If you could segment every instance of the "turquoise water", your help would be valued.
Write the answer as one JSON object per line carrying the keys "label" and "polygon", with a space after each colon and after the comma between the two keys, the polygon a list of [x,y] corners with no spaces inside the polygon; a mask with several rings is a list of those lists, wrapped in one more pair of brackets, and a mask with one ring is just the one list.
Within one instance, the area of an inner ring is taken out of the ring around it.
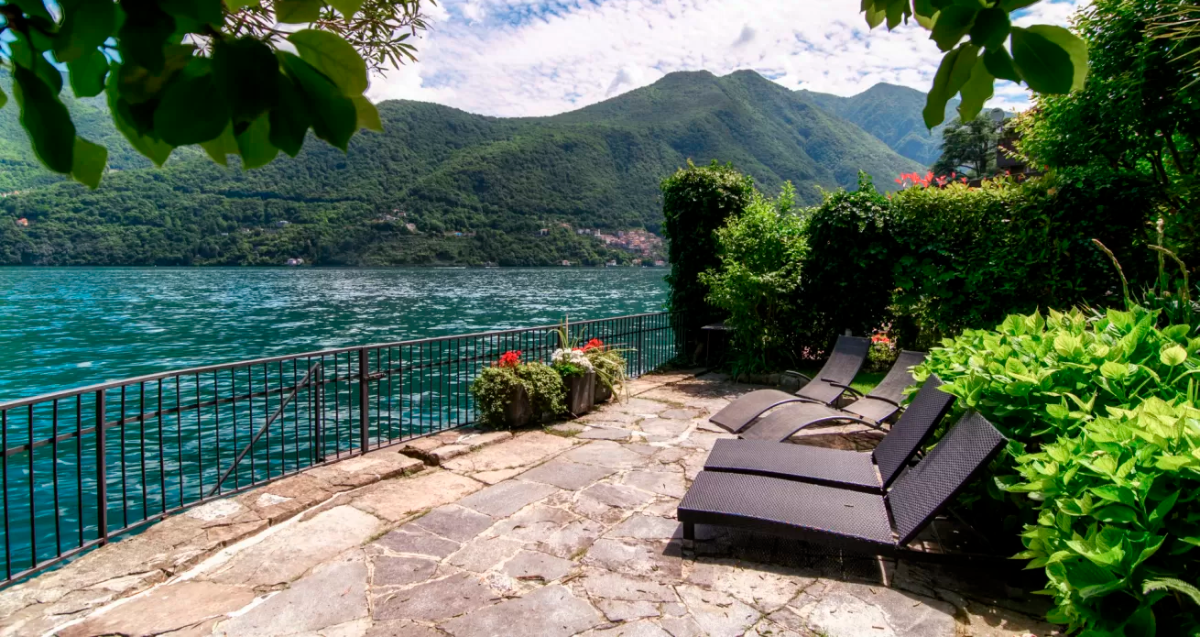
{"label": "turquoise water", "polygon": [[[565,316],[578,320],[660,311],[665,297],[664,269],[322,269],[0,268],[0,402],[102,382],[189,367],[359,345],[555,324]],[[299,389],[285,410],[283,396],[312,363],[261,365],[185,378],[185,383],[153,381],[107,391],[105,464],[98,463],[96,434],[71,435],[95,424],[95,395],[7,411],[0,443],[14,453],[0,459],[0,475],[8,497],[0,503],[5,537],[0,546],[0,582],[98,537],[98,469],[105,466],[107,529],[114,531],[211,496],[215,489],[242,487],[343,453],[360,439],[351,406],[359,404],[347,354],[321,358],[325,383],[319,390]],[[466,413],[465,387],[504,343],[468,341],[383,349],[367,360],[373,371],[393,367],[402,356],[409,369],[367,385],[369,436],[375,445],[449,425]],[[480,346],[486,353],[473,363],[437,363],[448,356],[469,357]],[[659,350],[673,347],[665,332],[650,337]],[[60,442],[22,449],[27,441],[57,438]],[[247,443],[261,426],[267,437],[256,444]],[[241,398],[202,409],[220,396]],[[252,450],[241,465],[232,461],[243,449]],[[651,342],[642,341],[642,352],[651,353]]]}
{"label": "turquoise water", "polygon": [[0,268],[0,402],[78,386],[180,368],[346,346],[552,324],[568,315],[575,320],[660,311],[666,294],[663,269],[637,268],[472,269],[428,268],[374,269],[120,268]]}

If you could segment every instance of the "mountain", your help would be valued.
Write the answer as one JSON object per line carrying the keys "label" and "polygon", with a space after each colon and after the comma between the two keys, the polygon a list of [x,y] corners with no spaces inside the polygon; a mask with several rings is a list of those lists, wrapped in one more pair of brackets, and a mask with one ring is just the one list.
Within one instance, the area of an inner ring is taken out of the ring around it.
{"label": "mountain", "polygon": [[[922,114],[926,99],[926,94],[912,88],[880,83],[857,95],[846,97],[804,90],[796,91],[823,109],[855,124],[882,141],[899,154],[927,166],[932,164],[941,156],[941,134],[944,124],[936,127],[931,131],[925,127]],[[946,123],[957,116],[958,99],[952,99],[946,106]]]}
{"label": "mountain", "polygon": [[296,159],[283,157],[253,172],[218,166],[192,149],[177,152],[162,170],[150,168],[115,133],[102,100],[75,100],[69,107],[89,114],[78,119],[80,134],[110,147],[110,171],[97,191],[60,181],[35,166],[11,106],[0,111],[0,162],[1,218],[28,218],[29,227],[0,221],[0,263],[69,264],[278,264],[291,257],[311,263],[365,265],[499,262],[512,265],[549,265],[564,259],[585,264],[629,257],[571,229],[658,230],[661,222],[658,182],[688,160],[732,162],[770,193],[791,179],[802,203],[818,202],[819,189],[853,185],[860,169],[872,174],[882,187],[892,186],[895,175],[921,168],[857,126],[816,106],[811,100],[746,70],[719,78],[707,72],[672,73],[652,85],[573,112],[545,118],[492,118],[428,103],[389,101],[378,104],[386,132],[358,134],[345,154],[313,139]]}

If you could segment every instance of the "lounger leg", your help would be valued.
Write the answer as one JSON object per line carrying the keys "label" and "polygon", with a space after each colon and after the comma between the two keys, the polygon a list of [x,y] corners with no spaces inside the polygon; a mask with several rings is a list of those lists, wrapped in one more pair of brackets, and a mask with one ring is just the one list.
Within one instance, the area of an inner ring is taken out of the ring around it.
{"label": "lounger leg", "polygon": [[694,523],[684,522],[683,525],[683,539],[689,541],[695,541],[695,532]]}

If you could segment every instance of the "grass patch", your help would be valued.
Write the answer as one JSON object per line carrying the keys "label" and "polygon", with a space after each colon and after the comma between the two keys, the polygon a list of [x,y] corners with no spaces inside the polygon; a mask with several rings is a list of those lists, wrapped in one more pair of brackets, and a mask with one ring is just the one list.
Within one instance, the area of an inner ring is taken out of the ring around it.
{"label": "grass patch", "polygon": [[[886,371],[874,372],[870,372],[860,371],[851,384],[851,387],[860,392],[866,394],[877,386],[886,375]],[[812,366],[810,367],[800,367],[795,370],[814,378],[820,373],[820,366]]]}

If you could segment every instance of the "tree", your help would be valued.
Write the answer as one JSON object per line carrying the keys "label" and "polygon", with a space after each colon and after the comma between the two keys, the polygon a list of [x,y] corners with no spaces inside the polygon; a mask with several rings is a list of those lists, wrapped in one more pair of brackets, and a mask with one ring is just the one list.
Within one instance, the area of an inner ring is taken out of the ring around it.
{"label": "tree", "polygon": [[945,54],[935,76],[923,114],[926,125],[931,128],[943,122],[946,103],[956,94],[961,94],[960,118],[965,121],[973,120],[992,96],[995,79],[1024,82],[1035,92],[1041,94],[1063,94],[1082,88],[1088,71],[1088,49],[1083,40],[1060,26],[1037,25],[1024,28],[1012,26],[1010,13],[1036,4],[1039,0],[989,0],[965,2],[954,0],[863,0],[862,8],[869,26],[873,28],[886,22],[889,31],[912,18],[921,26],[931,31],[931,38]]}
{"label": "tree", "polygon": [[976,177],[983,177],[990,173],[995,163],[997,148],[1003,126],[1003,111],[994,108],[986,117],[981,117],[965,122],[957,118],[947,125],[943,131],[942,154],[932,167],[932,172],[944,176],[953,173],[966,173]]}
{"label": "tree", "polygon": [[[417,0],[296,0],[195,0],[59,0],[53,14],[41,0],[18,0],[0,6],[0,31],[7,31],[10,55],[0,57],[11,69],[21,123],[39,160],[48,168],[96,188],[107,163],[107,149],[77,135],[71,116],[58,97],[64,83],[57,64],[66,66],[70,88],[78,98],[105,94],[117,127],[133,147],[160,166],[176,147],[199,144],[214,161],[225,165],[228,154],[239,155],[246,169],[266,165],[281,151],[296,156],[310,127],[316,136],[343,150],[358,128],[381,129],[379,114],[365,96],[368,69],[413,59],[414,49],[404,40],[426,26]],[[310,26],[302,29],[279,28],[277,24]],[[0,108],[8,98],[0,92]]]}
{"label": "tree", "polygon": [[696,337],[701,326],[723,317],[722,312],[706,300],[708,289],[700,280],[700,274],[720,266],[716,231],[730,218],[741,214],[751,200],[754,190],[752,181],[728,164],[723,166],[714,161],[708,166],[697,167],[689,160],[685,168],[681,168],[662,182],[664,234],[668,242],[668,258],[673,268],[666,278],[670,288],[667,308],[677,314],[681,333]]}
{"label": "tree", "polygon": [[1200,185],[1200,88],[1188,57],[1181,58],[1173,45],[1157,37],[1156,21],[1188,4],[1180,0],[1096,0],[1076,17],[1074,25],[1093,53],[1090,72],[1084,89],[1069,95],[1038,96],[1033,109],[1018,119],[1019,151],[1032,162],[1057,168],[1079,167],[1100,168],[1152,181],[1158,188],[1158,198],[1176,246],[1196,246],[1200,240],[1200,216],[1194,210]]}

